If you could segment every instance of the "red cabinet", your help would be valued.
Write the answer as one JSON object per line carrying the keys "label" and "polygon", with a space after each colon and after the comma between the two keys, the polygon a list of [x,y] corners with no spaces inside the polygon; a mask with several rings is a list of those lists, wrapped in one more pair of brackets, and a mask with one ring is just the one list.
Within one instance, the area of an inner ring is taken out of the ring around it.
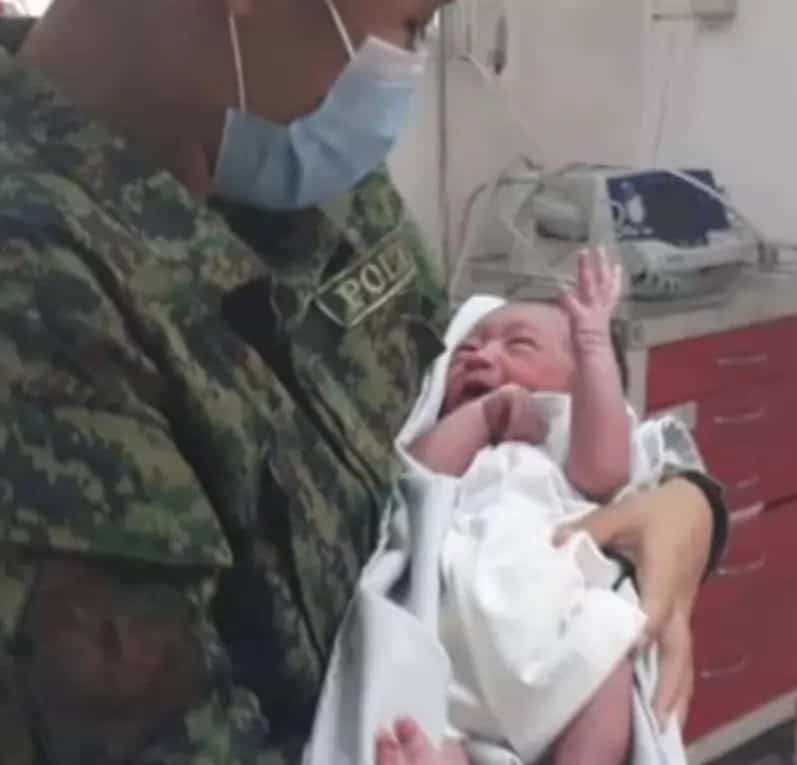
{"label": "red cabinet", "polygon": [[797,502],[790,502],[770,510],[734,529],[734,537],[743,541],[731,545],[719,573],[704,587],[694,617],[697,680],[696,695],[687,731],[688,737],[693,739],[790,691],[797,687],[797,558],[794,547],[797,540]]}
{"label": "red cabinet", "polygon": [[655,410],[680,402],[706,396],[716,391],[734,389],[741,385],[755,384],[778,377],[797,367],[794,351],[797,346],[797,320],[790,318],[741,330],[673,343],[653,349],[648,366],[648,399],[650,408]]}
{"label": "red cabinet", "polygon": [[647,374],[648,412],[689,403],[695,414],[694,434],[710,471],[725,484],[733,521],[728,549],[717,573],[706,583],[699,596],[694,615],[696,690],[686,736],[691,741],[797,688],[797,318],[789,318],[745,329],[667,345],[651,350]]}

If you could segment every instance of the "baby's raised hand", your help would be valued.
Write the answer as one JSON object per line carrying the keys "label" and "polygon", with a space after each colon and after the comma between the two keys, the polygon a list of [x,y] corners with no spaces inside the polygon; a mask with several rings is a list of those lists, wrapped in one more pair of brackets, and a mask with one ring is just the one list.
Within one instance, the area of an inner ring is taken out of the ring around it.
{"label": "baby's raised hand", "polygon": [[600,347],[611,347],[611,319],[619,301],[622,289],[622,271],[619,265],[610,264],[604,248],[592,248],[583,250],[579,256],[577,285],[562,296],[562,306],[569,318],[574,349],[579,352],[588,351]]}

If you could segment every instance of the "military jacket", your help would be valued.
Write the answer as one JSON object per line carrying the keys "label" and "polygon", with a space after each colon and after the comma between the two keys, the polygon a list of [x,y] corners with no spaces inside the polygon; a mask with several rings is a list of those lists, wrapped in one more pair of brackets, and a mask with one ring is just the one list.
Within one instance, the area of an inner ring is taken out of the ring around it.
{"label": "military jacket", "polygon": [[446,315],[445,299],[419,234],[384,170],[371,174],[353,191],[318,209],[279,214],[240,209],[213,210],[198,203],[171,175],[148,165],[126,142],[84,116],[38,76],[0,52],[0,535],[12,544],[223,573],[215,616],[225,639],[272,722],[308,726],[334,636],[356,580],[375,543],[382,511],[394,474],[393,439],[417,395],[424,368],[436,354]]}

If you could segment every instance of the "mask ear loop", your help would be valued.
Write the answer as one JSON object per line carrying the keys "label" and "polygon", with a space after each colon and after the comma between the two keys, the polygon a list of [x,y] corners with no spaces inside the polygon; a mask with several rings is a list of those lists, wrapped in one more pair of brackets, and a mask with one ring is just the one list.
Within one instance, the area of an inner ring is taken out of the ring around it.
{"label": "mask ear loop", "polygon": [[333,0],[325,0],[325,4],[329,12],[341,40],[346,50],[348,56],[350,60],[354,58],[356,52],[345,24]]}
{"label": "mask ear loop", "polygon": [[247,106],[247,94],[244,74],[239,36],[237,22],[235,15],[230,12],[228,19],[230,34],[230,38],[233,57],[240,110],[245,113],[248,111]]}

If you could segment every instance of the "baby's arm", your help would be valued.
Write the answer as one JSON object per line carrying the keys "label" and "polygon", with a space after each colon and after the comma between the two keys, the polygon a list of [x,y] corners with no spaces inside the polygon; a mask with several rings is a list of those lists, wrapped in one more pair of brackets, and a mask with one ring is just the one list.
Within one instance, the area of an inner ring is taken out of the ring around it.
{"label": "baby's arm", "polygon": [[479,451],[492,442],[492,434],[485,404],[485,399],[478,399],[464,405],[444,417],[410,446],[409,453],[425,466],[436,472],[459,477],[464,474]]}
{"label": "baby's arm", "polygon": [[409,449],[410,454],[427,467],[439,473],[460,477],[465,473],[479,451],[487,446],[514,440],[537,444],[542,443],[547,435],[548,425],[527,391],[516,385],[508,384],[460,407],[443,418],[425,434],[418,438]]}
{"label": "baby's arm", "polygon": [[619,269],[610,268],[603,250],[581,255],[577,290],[565,296],[564,306],[570,318],[573,349],[576,364],[572,395],[570,447],[564,471],[572,484],[583,494],[595,500],[606,500],[628,482],[630,471],[630,425],[618,367],[613,351],[610,329],[611,316],[620,295],[621,279]]}

